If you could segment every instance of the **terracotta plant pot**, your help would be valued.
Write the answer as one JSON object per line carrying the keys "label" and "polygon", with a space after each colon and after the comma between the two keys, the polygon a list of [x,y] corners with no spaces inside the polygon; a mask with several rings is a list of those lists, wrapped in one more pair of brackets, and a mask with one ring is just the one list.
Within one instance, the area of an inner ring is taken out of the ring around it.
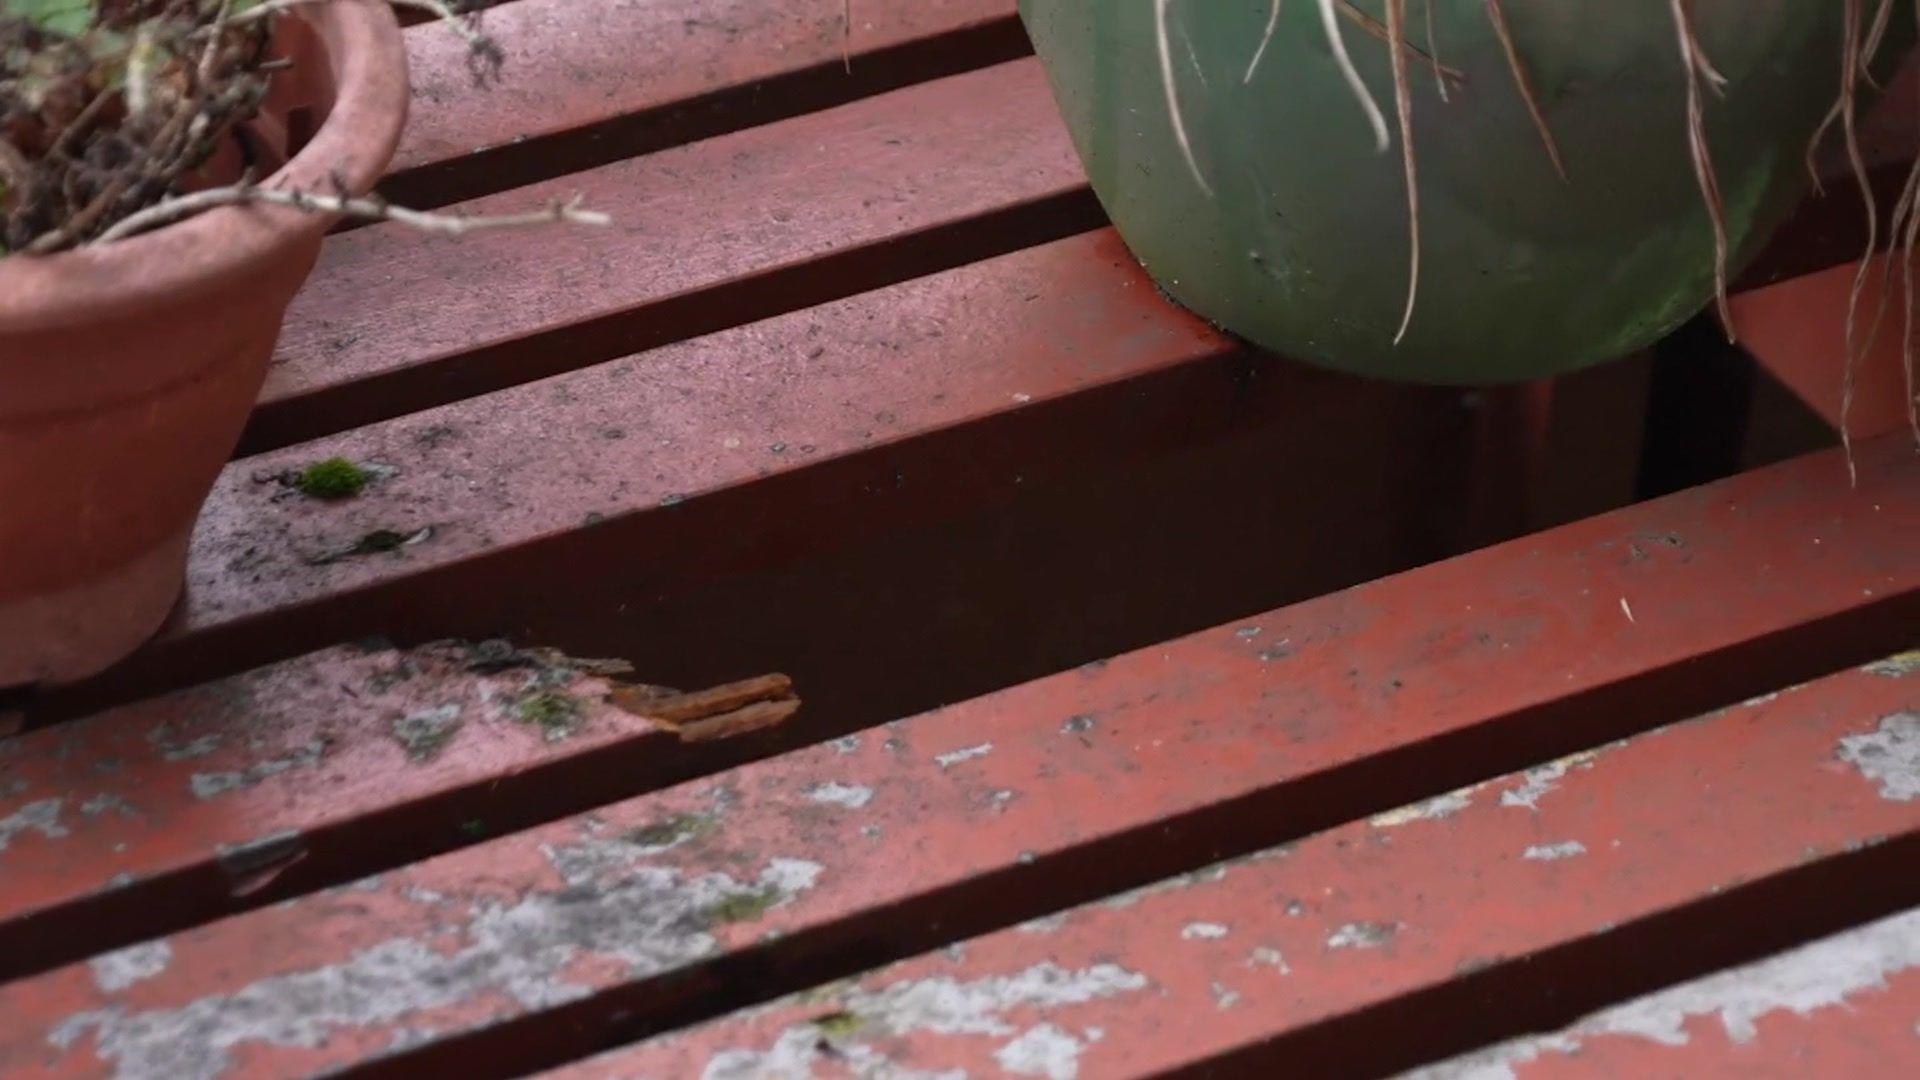
{"label": "terracotta plant pot", "polygon": [[[199,508],[235,445],[264,377],[287,306],[314,264],[329,218],[282,208],[223,208],[123,241],[50,256],[0,258],[0,687],[72,681],[105,669],[160,628],[183,589],[188,543]],[[405,119],[408,90],[402,38],[390,9],[376,0],[335,0],[280,19],[274,49],[295,63],[276,77],[257,130],[271,143],[278,133],[312,131],[268,184],[330,191],[334,176],[359,193],[370,189],[389,162]]]}

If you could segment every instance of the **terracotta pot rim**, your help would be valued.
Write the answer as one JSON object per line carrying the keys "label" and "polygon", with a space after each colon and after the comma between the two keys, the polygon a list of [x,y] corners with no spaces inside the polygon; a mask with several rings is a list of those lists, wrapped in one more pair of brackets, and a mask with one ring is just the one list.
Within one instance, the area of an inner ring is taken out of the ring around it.
{"label": "terracotta pot rim", "polygon": [[[49,255],[0,258],[0,332],[42,329],[180,301],[180,297],[212,289],[272,257],[275,252],[327,228],[332,219],[287,207],[222,207],[112,244]],[[311,140],[265,183],[270,186],[330,187],[336,175],[353,191],[369,191],[389,161],[405,122],[408,92],[404,41],[392,11],[382,0],[333,0],[294,12],[319,30],[335,72],[336,100]]]}

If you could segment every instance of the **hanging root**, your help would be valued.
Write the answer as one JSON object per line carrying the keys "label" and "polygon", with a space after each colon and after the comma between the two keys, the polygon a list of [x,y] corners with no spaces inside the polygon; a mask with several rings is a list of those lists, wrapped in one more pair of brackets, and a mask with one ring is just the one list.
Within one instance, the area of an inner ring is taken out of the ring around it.
{"label": "hanging root", "polygon": [[1269,16],[1259,43],[1248,65],[1243,78],[1243,84],[1250,84],[1262,59],[1270,44],[1275,33],[1281,12],[1282,0],[1270,0]]}
{"label": "hanging root", "polygon": [[1861,194],[1867,225],[1865,252],[1854,277],[1849,297],[1845,331],[1845,353],[1840,422],[1840,433],[1850,476],[1857,484],[1857,466],[1853,455],[1850,421],[1858,367],[1864,351],[1857,332],[1858,307],[1870,267],[1870,262],[1878,247],[1878,207],[1868,176],[1858,137],[1857,98],[1865,45],[1862,40],[1862,0],[1844,0],[1844,34],[1839,107],[1849,165]]}
{"label": "hanging root", "polygon": [[1353,64],[1340,31],[1337,0],[1317,0],[1322,16],[1323,27],[1336,64],[1366,116],[1373,131],[1378,151],[1383,153],[1389,148],[1390,138],[1384,116]]}
{"label": "hanging root", "polygon": [[[1406,50],[1392,47],[1392,71],[1397,119],[1401,141],[1409,215],[1410,261],[1406,306],[1394,342],[1397,346],[1404,338],[1412,318],[1417,298],[1420,266],[1420,211],[1417,182],[1416,152],[1413,138],[1411,84]],[[1404,34],[1406,0],[1386,0],[1386,24],[1391,42],[1399,42]]]}
{"label": "hanging root", "polygon": [[[1715,250],[1714,276],[1716,306],[1729,340],[1735,339],[1728,297],[1728,243],[1723,201],[1705,132],[1704,111],[1700,85],[1704,76],[1709,82],[1719,77],[1701,53],[1691,22],[1686,0],[1670,0],[1686,80],[1689,152],[1711,223]],[[1859,0],[1846,0],[1851,5]]]}
{"label": "hanging root", "polygon": [[[1824,195],[1824,186],[1818,163],[1818,151],[1827,134],[1840,119],[1843,99],[1836,99],[1810,138],[1804,156],[1804,161],[1814,193]],[[1882,5],[1861,49],[1858,61],[1868,82],[1872,85],[1871,74],[1864,70],[1878,50],[1887,28],[1887,15],[1890,10],[1891,0],[1882,0]]]}
{"label": "hanging root", "polygon": [[1215,193],[1201,169],[1194,154],[1186,128],[1178,94],[1171,53],[1170,0],[1154,0],[1155,10],[1156,43],[1163,90],[1175,138],[1194,179],[1203,192],[1211,199]]}
{"label": "hanging root", "polygon": [[1449,93],[1440,58],[1435,27],[1434,11],[1437,0],[1424,0],[1427,44],[1427,52],[1433,63],[1437,93],[1442,103],[1450,103]]}
{"label": "hanging root", "polygon": [[846,73],[851,74],[851,59],[853,35],[853,23],[852,0],[843,0],[843,11],[842,15],[843,31],[843,68]]}
{"label": "hanging root", "polygon": [[1500,0],[1485,0],[1485,7],[1491,26],[1502,47],[1517,89],[1537,131],[1554,170],[1564,184],[1568,177],[1557,142],[1541,107],[1529,73],[1513,39]]}

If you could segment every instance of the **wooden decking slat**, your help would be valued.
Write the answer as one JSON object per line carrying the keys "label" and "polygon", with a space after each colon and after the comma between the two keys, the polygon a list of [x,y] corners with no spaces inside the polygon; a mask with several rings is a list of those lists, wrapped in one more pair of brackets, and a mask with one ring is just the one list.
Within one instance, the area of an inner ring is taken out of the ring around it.
{"label": "wooden decking slat", "polygon": [[[848,1060],[883,1075],[886,1067],[970,1075],[1033,1071],[1050,1062],[1102,1077],[1156,1076],[1209,1065],[1220,1075],[1371,1075],[1604,1002],[1623,987],[1646,988],[1702,962],[1774,949],[1808,926],[1830,929],[1863,912],[1882,915],[1920,900],[1920,876],[1888,872],[1920,858],[1920,813],[1911,770],[1882,755],[1920,735],[1920,679],[1853,671],[1709,718],[1649,734],[997,934],[566,1070],[567,1078],[806,1074]],[[1754,1003],[1790,988],[1750,987]],[[1669,1075],[1626,1068],[1614,1076]]]}
{"label": "wooden decking slat", "polygon": [[[910,523],[948,518],[1098,462],[1106,468],[1216,436],[1264,416],[1342,416],[1401,434],[1436,425],[1429,394],[1370,386],[1287,366],[1260,376],[1228,340],[1161,300],[1112,234],[1096,232],[813,309],[235,463],[215,488],[197,532],[188,596],[175,623],[155,646],[108,678],[115,686],[181,685],[376,633],[411,638],[503,634],[559,641],[558,617],[583,618],[609,596],[644,604],[661,593]],[[1417,460],[1398,435],[1321,459],[1355,463],[1356,488],[1316,504],[1335,521],[1368,514],[1390,527],[1394,492],[1380,489],[1381,462]],[[332,455],[398,470],[354,500],[326,505],[294,496],[272,477]],[[429,526],[430,537],[401,551],[312,563],[379,529],[412,535]]]}
{"label": "wooden decking slat", "polygon": [[330,237],[314,275],[293,305],[245,445],[257,449],[314,437],[791,310],[1088,228],[1100,220],[1035,60],[1024,60],[922,85],[463,204],[463,211],[489,212],[578,195],[615,218],[613,226],[501,230],[445,238],[387,224]]}
{"label": "wooden decking slat", "polygon": [[1806,1080],[1818,1077],[1894,1078],[1911,1074],[1920,1053],[1920,909],[1913,909],[1755,962],[1614,1006],[1551,1034],[1524,1037],[1411,1072],[1401,1080],[1461,1080],[1505,1076],[1521,1080],[1563,1080],[1632,1077],[1644,1080]]}
{"label": "wooden decking slat", "polygon": [[439,206],[733,130],[839,104],[874,92],[1015,58],[1029,50],[1010,0],[939,0],[857,4],[853,37],[843,37],[841,4],[834,0],[781,3],[745,0],[519,0],[485,14],[482,28],[502,49],[506,61],[498,77],[476,88],[465,42],[439,25],[418,26],[408,32],[409,63],[415,94],[412,115],[383,190],[403,205]]}
{"label": "wooden decking slat", "polygon": [[[498,650],[453,645],[401,651],[380,647],[343,647],[0,742],[0,823],[0,881],[0,979],[66,962],[540,821],[653,786],[692,774],[694,756],[678,750],[672,733],[600,703],[605,684],[551,663],[498,664]],[[576,704],[578,715],[554,714],[545,728],[521,714],[523,703],[548,690]]]}
{"label": "wooden decking slat", "polygon": [[[1861,489],[1846,488],[1837,455],[1823,454],[1515,542],[692,784],[176,935],[136,956],[166,956],[165,970],[121,987],[81,964],[0,990],[10,1029],[0,1040],[0,1070],[27,1076],[83,1064],[99,1045],[129,1061],[152,1032],[189,1017],[208,1024],[208,1060],[279,1072],[419,1051],[444,1064],[473,1053],[502,1068],[549,1063],[577,1050],[577,1037],[546,1021],[637,1026],[706,1014],[879,960],[1016,920],[1636,731],[1895,638],[1915,626],[1920,577],[1909,543],[1920,520],[1914,455],[1886,440],[1865,450]],[[333,1012],[290,1014],[287,1003],[344,981],[356,991]],[[1859,816],[1789,814],[1794,827],[1826,821],[1833,843],[1864,836]],[[1912,816],[1906,804],[1887,803],[1897,825]]]}

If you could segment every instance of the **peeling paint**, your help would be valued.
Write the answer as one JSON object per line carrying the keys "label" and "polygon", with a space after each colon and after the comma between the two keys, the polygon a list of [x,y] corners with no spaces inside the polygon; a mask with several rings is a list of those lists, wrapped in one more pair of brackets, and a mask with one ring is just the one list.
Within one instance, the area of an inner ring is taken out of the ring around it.
{"label": "peeling paint", "polygon": [[1465,788],[1377,815],[1370,819],[1370,824],[1379,828],[1395,827],[1422,820],[1435,820],[1448,817],[1467,809],[1471,804],[1471,788]]}
{"label": "peeling paint", "polygon": [[1526,848],[1522,855],[1523,859],[1541,861],[1555,861],[1567,859],[1585,854],[1587,850],[1581,842],[1573,840],[1543,845],[1533,845]]}
{"label": "peeling paint", "polygon": [[1355,922],[1342,925],[1327,937],[1326,944],[1329,949],[1367,949],[1380,947],[1392,941],[1398,930],[1396,924],[1377,922]]}
{"label": "peeling paint", "polygon": [[393,737],[406,752],[410,760],[419,763],[435,760],[463,727],[462,707],[457,703],[448,703],[435,708],[411,712],[393,722],[390,730]]}
{"label": "peeling paint", "polygon": [[12,814],[0,818],[0,851],[5,851],[14,839],[30,830],[38,832],[42,837],[49,839],[61,838],[68,835],[68,831],[59,821],[64,799],[55,797],[26,804]]}
{"label": "peeling paint", "polygon": [[1006,1019],[1015,1010],[1045,1010],[1087,1003],[1146,988],[1146,977],[1109,962],[1074,971],[1046,961],[1015,974],[962,981],[946,977],[902,980],[871,990],[845,984],[813,991],[788,1000],[831,1008],[832,1015],[858,1019],[850,1036],[832,1038],[811,1022],[788,1027],[766,1049],[732,1048],[715,1053],[702,1072],[703,1080],[765,1080],[772,1077],[810,1077],[831,1061],[852,1076],[880,1080],[962,1080],[965,1070],[924,1071],[891,1061],[875,1041],[920,1033],[1007,1038],[994,1057],[1007,1072],[1049,1078],[1078,1076],[1078,1059],[1091,1034],[1083,1041],[1047,1019],[1023,1029]]}
{"label": "peeling paint", "polygon": [[861,737],[856,733],[832,739],[829,744],[839,754],[851,754],[858,750],[861,744]]}
{"label": "peeling paint", "polygon": [[1520,1038],[1405,1074],[1401,1080],[1515,1080],[1514,1067],[1550,1054],[1577,1055],[1587,1041],[1608,1036],[1637,1038],[1667,1046],[1686,1046],[1691,1040],[1687,1022],[1696,1017],[1717,1017],[1729,1040],[1739,1045],[1756,1039],[1760,1018],[1785,1009],[1803,1018],[1827,1008],[1844,1008],[1853,994],[1886,987],[1888,978],[1920,965],[1920,911],[1910,911],[1759,961],[1602,1010],[1555,1034]]}
{"label": "peeling paint", "polygon": [[1260,946],[1250,950],[1246,963],[1250,967],[1269,967],[1277,969],[1283,974],[1291,974],[1291,969],[1280,950],[1269,946]]}
{"label": "peeling paint", "polygon": [[1050,1023],[1043,1023],[1028,1030],[995,1052],[995,1060],[1010,1074],[1042,1077],[1048,1080],[1075,1080],[1079,1075],[1079,1058],[1084,1045],[1080,1039]]}
{"label": "peeling paint", "polygon": [[944,753],[935,756],[934,761],[943,769],[968,760],[985,756],[993,750],[993,745],[991,741],[973,746]]}
{"label": "peeling paint", "polygon": [[88,817],[97,817],[110,812],[115,812],[128,816],[137,816],[138,811],[132,804],[116,793],[104,792],[91,797],[81,804],[80,809],[82,814]]}
{"label": "peeling paint", "polygon": [[1920,799],[1920,713],[1904,711],[1883,718],[1874,733],[1845,736],[1840,741],[1837,756],[1857,769],[1868,779],[1881,784],[1880,794],[1883,799],[1903,802]]}
{"label": "peeling paint", "polygon": [[850,809],[858,809],[867,805],[873,797],[873,791],[870,787],[832,782],[813,785],[805,791],[805,796],[813,802],[840,806]]}
{"label": "peeling paint", "polygon": [[203,735],[184,742],[176,742],[171,728],[163,724],[148,733],[148,742],[160,750],[164,761],[175,762],[206,756],[218,750],[221,744],[220,736],[213,734]]}
{"label": "peeling paint", "polygon": [[1866,665],[1861,669],[1868,673],[1889,678],[1903,678],[1920,672],[1920,649],[1912,649]]}
{"label": "peeling paint", "polygon": [[1589,767],[1598,756],[1598,751],[1589,749],[1529,770],[1522,774],[1521,783],[1501,792],[1500,805],[1524,807],[1538,812],[1540,799],[1557,788],[1559,782],[1575,767]]}
{"label": "peeling paint", "polygon": [[464,917],[464,945],[450,951],[430,938],[397,937],[364,949],[337,963],[265,978],[225,994],[210,995],[178,1008],[133,1011],[120,1004],[72,1016],[48,1034],[49,1043],[67,1049],[91,1034],[98,1055],[122,1078],[165,1076],[172,1080],[213,1080],[235,1068],[235,1055],[250,1045],[314,1048],[342,1031],[397,1024],[422,1011],[462,1005],[497,1009],[502,998],[526,1009],[547,1009],[589,996],[593,988],[573,981],[578,959],[589,956],[622,964],[638,980],[712,955],[720,946],[707,928],[706,912],[731,898],[773,888],[787,893],[812,886],[821,868],[802,860],[771,860],[757,881],[742,882],[722,872],[695,875],[638,861],[647,849],[617,840],[597,840],[547,852],[568,887],[529,894],[512,901],[475,902]]}
{"label": "peeling paint", "polygon": [[1031,919],[1018,925],[1017,929],[1027,934],[1052,934],[1067,924],[1070,912],[1058,912],[1051,914]]}
{"label": "peeling paint", "polygon": [[1222,924],[1211,922],[1192,922],[1183,927],[1180,935],[1183,940],[1208,940],[1224,938],[1230,933],[1230,928]]}
{"label": "peeling paint", "polygon": [[92,959],[89,964],[96,983],[103,992],[116,993],[142,981],[156,977],[165,971],[172,962],[172,948],[166,941],[156,941],[124,948]]}
{"label": "peeling paint", "polygon": [[195,797],[202,800],[211,799],[230,792],[254,787],[272,777],[296,768],[314,767],[324,756],[329,744],[324,740],[313,740],[296,748],[286,757],[258,761],[243,770],[211,773],[193,773],[189,781],[189,787]]}
{"label": "peeling paint", "polygon": [[1210,991],[1215,1001],[1217,1009],[1224,1011],[1238,1004],[1242,996],[1236,991],[1218,981],[1210,983]]}

